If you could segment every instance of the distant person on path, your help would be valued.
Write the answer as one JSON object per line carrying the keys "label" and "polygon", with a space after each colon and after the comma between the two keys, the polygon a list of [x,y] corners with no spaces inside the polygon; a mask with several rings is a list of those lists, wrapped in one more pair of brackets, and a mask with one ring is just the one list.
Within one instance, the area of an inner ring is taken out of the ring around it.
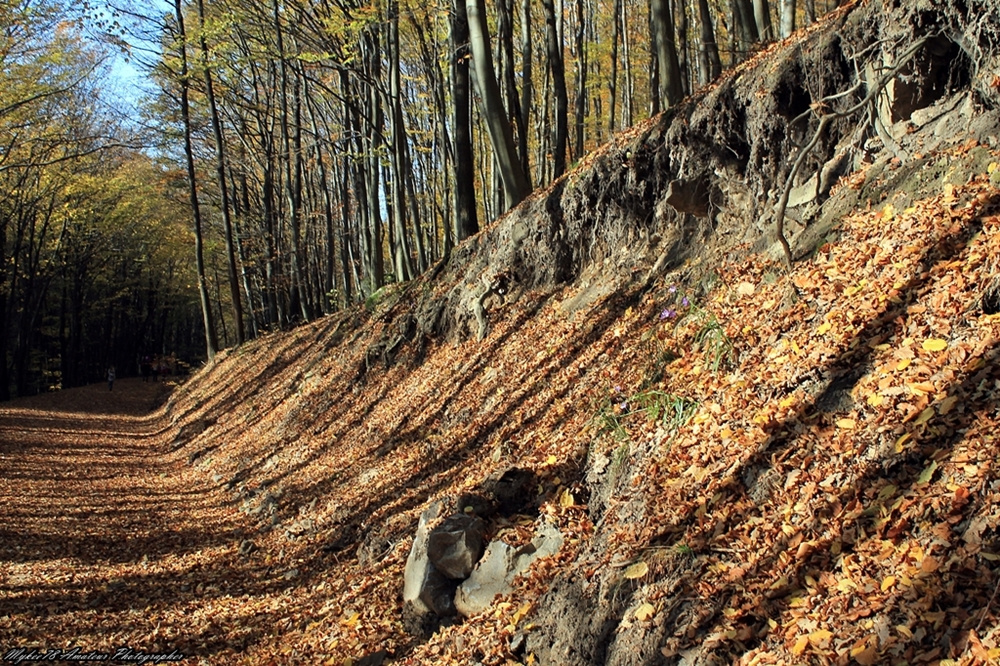
{"label": "distant person on path", "polygon": [[115,380],[116,376],[115,370],[114,366],[110,366],[107,372],[107,379],[108,383],[109,391],[113,391],[113,384]]}

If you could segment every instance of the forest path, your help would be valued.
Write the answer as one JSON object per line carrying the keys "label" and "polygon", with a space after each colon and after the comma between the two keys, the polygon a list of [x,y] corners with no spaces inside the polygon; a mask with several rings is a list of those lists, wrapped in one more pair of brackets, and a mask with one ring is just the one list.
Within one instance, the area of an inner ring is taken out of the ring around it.
{"label": "forest path", "polygon": [[166,417],[156,408],[168,391],[166,385],[134,379],[116,381],[112,392],[103,384],[53,393],[0,405],[0,660],[10,661],[10,649],[67,650],[111,654],[123,646],[138,652],[207,657],[213,662],[272,632],[267,613],[247,614],[246,603],[254,595],[265,595],[277,585],[261,562],[237,554],[241,541],[251,535],[249,519],[238,511],[232,500],[179,457],[167,454]]}

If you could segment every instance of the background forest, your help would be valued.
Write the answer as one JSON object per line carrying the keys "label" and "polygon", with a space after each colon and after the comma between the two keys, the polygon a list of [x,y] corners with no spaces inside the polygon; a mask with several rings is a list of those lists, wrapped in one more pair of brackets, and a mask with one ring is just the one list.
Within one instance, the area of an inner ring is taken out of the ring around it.
{"label": "background forest", "polygon": [[[448,256],[453,246],[565,171],[619,130],[673,105],[732,65],[834,7],[834,1],[702,0],[541,0],[459,1],[205,0],[80,6],[55,0],[0,0],[0,350],[0,399],[95,381],[113,364],[121,375],[137,374],[142,357],[164,356],[191,363],[212,357],[217,349],[372,298],[387,283],[409,280]],[[126,57],[144,73],[150,92],[135,113],[115,80],[113,63]]]}

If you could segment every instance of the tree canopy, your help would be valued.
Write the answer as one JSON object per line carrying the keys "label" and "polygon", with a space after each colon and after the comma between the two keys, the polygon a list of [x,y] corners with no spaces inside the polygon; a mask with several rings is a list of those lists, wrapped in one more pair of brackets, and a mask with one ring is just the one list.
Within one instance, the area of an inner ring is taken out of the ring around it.
{"label": "tree canopy", "polygon": [[[224,346],[361,302],[389,283],[408,280],[447,258],[455,245],[539,187],[545,187],[619,130],[672,105],[765,45],[775,26],[803,25],[835,3],[746,0],[559,1],[479,3],[456,0],[335,0],[311,1],[179,0],[161,7],[123,0],[78,8],[55,1],[3,0],[0,84],[2,272],[0,340],[5,355],[0,386],[3,397],[87,382],[114,363],[122,373],[137,372],[142,356],[177,354],[194,363]],[[141,68],[154,91],[128,119],[115,108],[110,64],[116,52]]]}

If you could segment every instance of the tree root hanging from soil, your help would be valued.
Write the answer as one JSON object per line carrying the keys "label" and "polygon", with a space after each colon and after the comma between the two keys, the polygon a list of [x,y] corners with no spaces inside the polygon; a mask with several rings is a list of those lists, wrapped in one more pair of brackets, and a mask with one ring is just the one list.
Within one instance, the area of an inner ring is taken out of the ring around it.
{"label": "tree root hanging from soil", "polygon": [[[914,42],[881,77],[876,80],[862,100],[844,111],[824,113],[819,116],[819,122],[813,135],[800,151],[790,170],[785,182],[776,212],[776,235],[783,252],[786,268],[790,269],[793,262],[793,258],[790,245],[784,232],[785,213],[795,181],[803,165],[821,139],[827,128],[833,121],[851,116],[877,102],[877,98],[886,87],[920,51],[931,40],[942,33],[934,33],[923,37]],[[854,93],[864,85],[864,77],[858,72],[858,82],[848,90],[826,97],[811,105],[804,115],[816,115],[831,102]],[[870,122],[877,125],[879,121],[877,110],[872,110]]]}

